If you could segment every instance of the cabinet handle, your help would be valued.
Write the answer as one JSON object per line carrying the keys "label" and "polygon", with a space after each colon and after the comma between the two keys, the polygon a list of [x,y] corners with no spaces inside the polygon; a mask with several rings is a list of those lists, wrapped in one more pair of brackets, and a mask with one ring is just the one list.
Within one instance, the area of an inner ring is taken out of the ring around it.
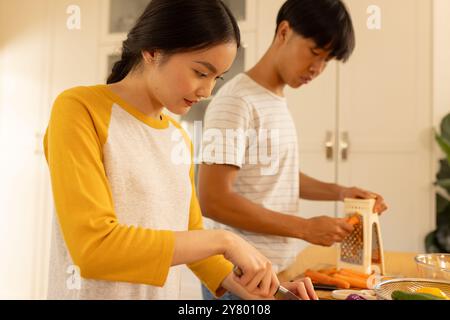
{"label": "cabinet handle", "polygon": [[326,150],[326,159],[331,161],[333,160],[334,146],[334,141],[333,132],[331,131],[327,131],[326,136],[325,148]]}
{"label": "cabinet handle", "polygon": [[340,143],[342,159],[343,160],[345,161],[348,160],[349,144],[349,135],[346,131],[342,133],[342,138]]}

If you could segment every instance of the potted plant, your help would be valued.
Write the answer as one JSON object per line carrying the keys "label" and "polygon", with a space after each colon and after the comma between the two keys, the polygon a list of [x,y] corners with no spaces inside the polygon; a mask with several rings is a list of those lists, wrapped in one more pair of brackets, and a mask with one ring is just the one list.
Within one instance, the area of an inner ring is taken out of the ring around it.
{"label": "potted plant", "polygon": [[436,199],[437,223],[437,229],[426,236],[425,244],[427,252],[432,253],[450,253],[450,113],[442,120],[441,127],[441,134],[436,133],[436,140],[446,157],[446,158],[440,160],[440,168],[437,174],[437,180],[435,184],[437,186]]}

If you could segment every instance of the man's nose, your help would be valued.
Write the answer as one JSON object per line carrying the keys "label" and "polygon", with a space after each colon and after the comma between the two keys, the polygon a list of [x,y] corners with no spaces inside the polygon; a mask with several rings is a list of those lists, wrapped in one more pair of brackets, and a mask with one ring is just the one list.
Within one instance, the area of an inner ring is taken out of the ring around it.
{"label": "man's nose", "polygon": [[313,77],[315,77],[319,75],[324,69],[327,63],[325,59],[321,59],[316,61],[311,65],[310,69],[310,73],[311,71]]}

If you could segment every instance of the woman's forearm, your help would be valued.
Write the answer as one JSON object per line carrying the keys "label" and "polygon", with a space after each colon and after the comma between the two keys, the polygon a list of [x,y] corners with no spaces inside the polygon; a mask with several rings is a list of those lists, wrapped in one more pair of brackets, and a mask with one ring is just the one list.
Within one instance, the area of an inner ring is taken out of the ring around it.
{"label": "woman's forearm", "polygon": [[197,231],[175,232],[175,246],[172,266],[186,264],[190,264],[207,258],[215,255],[224,254],[227,249],[233,245],[233,237],[229,232],[222,230],[195,230]]}

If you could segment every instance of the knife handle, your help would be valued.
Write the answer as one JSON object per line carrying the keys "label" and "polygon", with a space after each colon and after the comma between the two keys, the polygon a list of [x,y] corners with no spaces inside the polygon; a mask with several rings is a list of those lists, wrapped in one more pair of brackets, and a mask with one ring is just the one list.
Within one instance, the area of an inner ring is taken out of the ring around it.
{"label": "knife handle", "polygon": [[237,266],[235,266],[233,270],[233,271],[236,276],[241,277],[243,274],[242,270]]}
{"label": "knife handle", "polygon": [[[280,285],[274,295],[275,298],[279,300],[299,300],[299,298],[297,297],[287,289]],[[241,277],[243,274],[242,270],[239,267],[235,266],[233,270],[234,274],[239,277]]]}

